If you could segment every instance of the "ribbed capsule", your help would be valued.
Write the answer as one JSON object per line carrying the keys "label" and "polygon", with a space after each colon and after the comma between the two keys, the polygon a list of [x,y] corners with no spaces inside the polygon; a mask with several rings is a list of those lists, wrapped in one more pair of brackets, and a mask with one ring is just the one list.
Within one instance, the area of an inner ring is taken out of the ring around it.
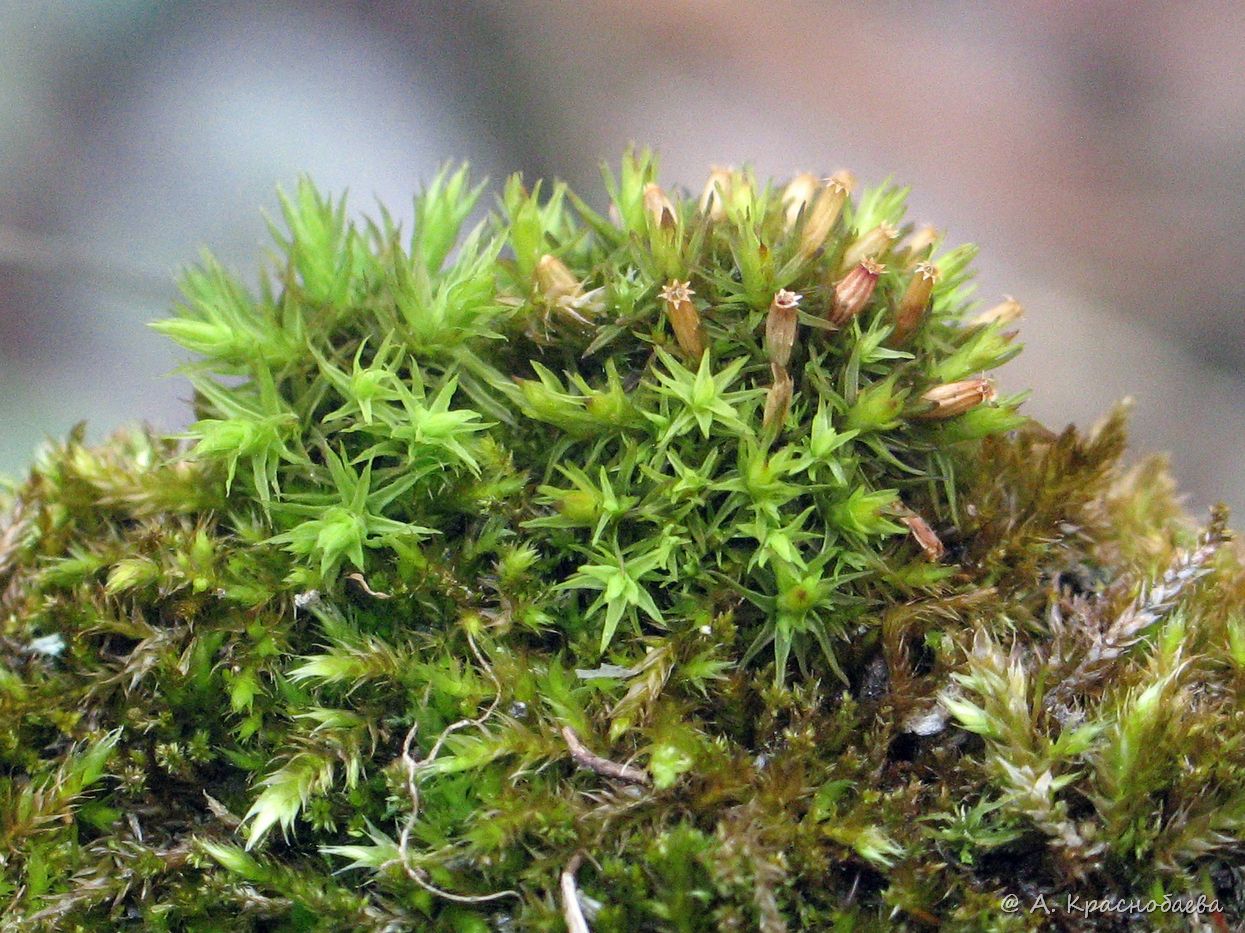
{"label": "ribbed capsule", "polygon": [[711,170],[698,203],[698,212],[711,222],[718,223],[726,217],[726,204],[731,196],[734,173],[731,169],[714,166]]}
{"label": "ribbed capsule", "polygon": [[879,258],[887,253],[898,236],[898,230],[893,224],[882,223],[857,238],[845,252],[840,265],[842,269],[850,268],[866,258]]}
{"label": "ribbed capsule", "polygon": [[796,339],[798,326],[798,306],[803,296],[784,289],[777,292],[772,300],[766,321],[766,348],[769,359],[774,364],[784,367],[788,365]]}
{"label": "ribbed capsule", "polygon": [[969,326],[981,327],[1000,322],[1005,325],[1013,322],[1023,315],[1023,307],[1019,302],[1009,296],[1005,300],[980,313],[969,321]]}
{"label": "ribbed capsule", "polygon": [[865,308],[874,291],[879,277],[885,270],[885,266],[871,259],[864,259],[848,272],[835,286],[827,317],[828,322],[837,329],[848,323]]}
{"label": "ribbed capsule", "polygon": [[839,171],[829,178],[806,213],[806,218],[802,232],[798,252],[802,259],[809,259],[821,249],[834,226],[855,184],[854,176],[848,171]]}
{"label": "ribbed capsule", "polygon": [[928,308],[934,286],[939,279],[939,270],[931,263],[923,262],[917,264],[913,271],[913,276],[908,285],[896,308],[894,328],[888,342],[892,346],[900,346],[906,343],[919,326]]}
{"label": "ribbed capsule", "polygon": [[812,203],[821,186],[821,182],[815,175],[806,172],[795,176],[784,190],[782,201],[785,214],[785,227],[788,231],[795,226],[801,213]]}
{"label": "ribbed capsule", "polygon": [[648,183],[643,190],[643,200],[644,206],[654,228],[666,230],[673,229],[677,221],[677,217],[673,203],[661,188],[656,183]]}
{"label": "ribbed capsule", "polygon": [[938,420],[950,418],[968,411],[984,403],[991,402],[997,397],[994,383],[986,378],[976,378],[936,386],[925,392],[920,398],[933,407],[918,414],[921,419]]}
{"label": "ribbed capsule", "polygon": [[916,229],[904,245],[906,256],[905,263],[910,266],[925,260],[930,249],[941,237],[939,230],[931,225],[924,225]]}
{"label": "ribbed capsule", "polygon": [[702,320],[691,299],[694,293],[690,288],[690,282],[681,282],[673,280],[662,289],[660,295],[665,304],[665,309],[680,348],[687,358],[695,362],[700,360],[705,348]]}
{"label": "ribbed capsule", "polygon": [[763,429],[781,428],[788,412],[793,392],[793,381],[785,367],[777,363],[771,363],[773,382],[766,396],[763,418]]}

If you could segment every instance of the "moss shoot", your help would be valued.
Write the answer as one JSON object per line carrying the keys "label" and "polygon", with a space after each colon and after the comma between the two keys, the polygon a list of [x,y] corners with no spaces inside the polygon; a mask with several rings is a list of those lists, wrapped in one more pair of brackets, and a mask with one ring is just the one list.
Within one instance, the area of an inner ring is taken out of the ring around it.
{"label": "moss shoot", "polygon": [[183,277],[184,302],[157,329],[190,350],[196,422],[177,438],[133,430],[92,448],[78,434],[43,451],[27,478],[0,498],[0,930],[1036,930],[1067,923],[1082,929],[1231,929],[1245,917],[1245,571],[1218,512],[1201,530],[1181,514],[1160,461],[1122,470],[1123,413],[1087,432],[1041,428],[985,375],[1015,355],[1016,302],[977,307],[969,269],[975,250],[904,222],[906,188],[855,191],[850,173],[765,186],[746,171],[716,170],[699,196],[661,189],[651,155],[630,152],[606,179],[610,205],[601,215],[564,187],[509,181],[489,216],[467,231],[481,193],[464,170],[442,172],[417,198],[409,232],[385,215],[361,225],[307,182],[285,199],[273,256],[255,290],[209,258]]}

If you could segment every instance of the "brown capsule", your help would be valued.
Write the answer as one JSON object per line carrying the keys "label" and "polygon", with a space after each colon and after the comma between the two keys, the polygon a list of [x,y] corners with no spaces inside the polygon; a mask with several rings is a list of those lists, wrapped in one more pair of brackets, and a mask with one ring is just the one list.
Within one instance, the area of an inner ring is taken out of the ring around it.
{"label": "brown capsule", "polygon": [[784,367],[777,363],[771,363],[773,383],[766,396],[763,417],[763,430],[781,429],[789,408],[793,391],[793,381]]}
{"label": "brown capsule", "polygon": [[813,201],[821,185],[820,180],[814,175],[810,173],[802,173],[794,177],[784,190],[782,201],[785,213],[785,227],[788,231],[795,226],[801,214]]}
{"label": "brown capsule", "polygon": [[914,268],[912,277],[896,309],[894,329],[888,343],[892,346],[900,346],[905,344],[921,323],[929,304],[933,288],[939,277],[939,270],[929,262],[921,262]]}
{"label": "brown capsule", "polygon": [[930,225],[923,225],[915,230],[905,245],[906,253],[906,263],[910,266],[927,258],[930,249],[941,237],[940,232],[934,227]]}
{"label": "brown capsule", "polygon": [[840,171],[828,179],[807,212],[798,252],[802,259],[809,259],[820,250],[831,231],[855,183],[855,179],[850,172]]}
{"label": "brown capsule", "polygon": [[837,329],[849,322],[864,309],[873,293],[879,277],[885,270],[885,266],[871,259],[863,259],[835,285],[832,299],[827,317],[828,322]]}
{"label": "brown capsule", "polygon": [[718,223],[726,217],[726,203],[731,196],[734,173],[730,168],[712,167],[698,204],[698,211],[711,222]]}
{"label": "brown capsule", "polygon": [[886,254],[899,234],[894,224],[882,223],[857,238],[845,252],[840,265],[841,270],[850,268],[866,258],[877,258]]}
{"label": "brown capsule", "polygon": [[656,183],[648,183],[643,190],[643,200],[645,209],[650,217],[653,228],[668,230],[675,228],[677,217],[673,204],[661,188]]}
{"label": "brown capsule", "polygon": [[1023,307],[1019,302],[1007,295],[1004,301],[982,312],[969,321],[969,326],[982,327],[999,322],[1005,325],[1013,322],[1023,315]]}
{"label": "brown capsule", "polygon": [[921,516],[914,512],[905,509],[899,516],[900,521],[908,528],[913,538],[921,548],[927,560],[934,562],[938,561],[945,555],[945,547],[935,532]]}
{"label": "brown capsule", "polygon": [[677,341],[683,353],[692,361],[699,361],[704,352],[705,346],[702,320],[691,299],[694,293],[690,288],[690,282],[672,281],[661,290],[660,296],[665,303],[665,308]]}
{"label": "brown capsule", "polygon": [[935,420],[950,418],[968,411],[983,403],[992,402],[997,396],[993,382],[985,377],[937,385],[920,396],[922,400],[930,404],[931,408],[919,414],[919,418]]}
{"label": "brown capsule", "polygon": [[766,350],[771,362],[783,367],[788,365],[797,334],[798,324],[798,305],[803,296],[784,289],[778,291],[772,300],[766,321]]}

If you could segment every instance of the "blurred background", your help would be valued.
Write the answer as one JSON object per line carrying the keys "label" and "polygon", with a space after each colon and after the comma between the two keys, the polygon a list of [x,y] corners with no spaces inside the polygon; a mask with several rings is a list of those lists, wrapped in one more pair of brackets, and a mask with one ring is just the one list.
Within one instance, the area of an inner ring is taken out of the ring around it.
{"label": "blurred background", "polygon": [[869,185],[889,176],[913,187],[910,220],[935,223],[954,240],[980,243],[979,298],[990,303],[1010,293],[1025,303],[1024,354],[1003,371],[1003,390],[1034,388],[1026,410],[1053,427],[1092,421],[1121,396],[1135,397],[1133,454],[1168,450],[1191,509],[1222,499],[1245,515],[1245,17],[1242,3],[937,3],[568,2],[328,3],[25,2],[0,1],[0,473],[19,473],[36,444],[86,418],[93,438],[136,418],[173,431],[186,423],[188,386],[168,373],[180,360],[177,349],[144,326],[174,302],[173,274],[206,247],[250,277],[268,238],[259,208],[275,213],[274,188],[308,172],[327,190],[349,189],[356,212],[381,202],[408,218],[411,193],[447,158],[467,159],[498,186],[508,172],[561,177],[603,202],[598,166],[634,141],[660,149],[664,182],[699,191],[708,165],[752,163],[761,177],[850,167]]}

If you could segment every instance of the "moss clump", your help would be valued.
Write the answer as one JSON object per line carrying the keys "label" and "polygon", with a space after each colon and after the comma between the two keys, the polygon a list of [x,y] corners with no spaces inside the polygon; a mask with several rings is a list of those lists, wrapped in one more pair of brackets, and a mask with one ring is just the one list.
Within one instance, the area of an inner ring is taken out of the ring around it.
{"label": "moss clump", "polygon": [[[1041,929],[1054,920],[1104,928],[1182,928],[1200,896],[1206,924],[1239,922],[1245,813],[1245,575],[1218,516],[1201,532],[1183,520],[1159,463],[1121,473],[1122,414],[1089,433],[1052,434],[1028,420],[981,375],[1014,355],[1012,303],[971,318],[970,249],[903,225],[904,190],[885,186],[852,199],[848,175],[763,188],[748,173],[716,172],[699,200],[657,188],[650,156],[629,154],[611,188],[607,218],[557,184],[545,195],[512,178],[494,215],[462,235],[478,194],[462,171],[442,174],[417,200],[413,233],[384,218],[361,229],[306,183],[286,202],[276,258],[256,294],[210,260],[185,277],[185,306],[156,327],[192,350],[197,420],[182,439],[131,433],[92,449],[77,436],[47,451],[8,500],[0,545],[0,891],[4,929],[503,929],[712,930]],[[1077,902],[1112,897],[1167,900],[1168,912],[1075,914]]]}

